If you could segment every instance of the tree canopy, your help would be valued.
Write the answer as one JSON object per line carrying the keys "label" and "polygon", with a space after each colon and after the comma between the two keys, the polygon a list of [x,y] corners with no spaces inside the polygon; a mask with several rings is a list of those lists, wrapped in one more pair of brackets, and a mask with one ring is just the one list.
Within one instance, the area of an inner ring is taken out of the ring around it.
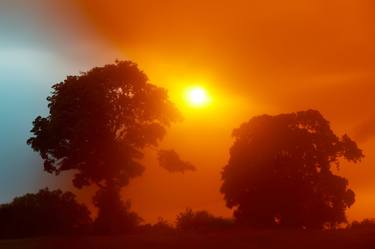
{"label": "tree canopy", "polygon": [[73,181],[75,187],[80,187],[94,183],[102,187],[110,185],[125,186],[131,178],[141,175],[144,168],[138,161],[143,156],[142,149],[146,146],[156,146],[162,138],[171,122],[177,121],[181,116],[175,107],[169,100],[166,90],[149,83],[147,76],[131,61],[115,61],[117,63],[94,68],[77,76],[69,76],[62,82],[53,85],[52,95],[48,97],[49,116],[45,117],[38,116],[34,121],[32,131],[33,135],[27,142],[34,150],[38,151],[44,162],[44,168],[47,172],[58,174],[63,171],[70,170],[78,170]]}
{"label": "tree canopy", "polygon": [[233,208],[235,217],[238,222],[255,226],[272,227],[321,228],[325,226],[335,226],[346,221],[345,210],[353,204],[355,200],[354,192],[348,188],[348,180],[332,173],[332,166],[339,166],[341,158],[353,162],[358,162],[363,157],[363,153],[357,146],[355,142],[345,135],[340,138],[333,133],[328,122],[318,111],[309,110],[295,113],[277,115],[275,116],[265,115],[254,117],[233,131],[234,143],[230,150],[230,158],[222,173],[223,183],[221,189],[228,207]]}

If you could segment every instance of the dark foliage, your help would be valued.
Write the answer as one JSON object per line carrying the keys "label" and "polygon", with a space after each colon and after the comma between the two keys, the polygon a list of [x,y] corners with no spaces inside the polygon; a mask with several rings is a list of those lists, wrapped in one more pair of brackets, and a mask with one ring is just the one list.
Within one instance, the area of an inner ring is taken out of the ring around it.
{"label": "dark foliage", "polygon": [[80,188],[93,182],[100,186],[106,184],[122,186],[127,185],[129,179],[141,175],[144,167],[137,161],[143,156],[142,149],[146,146],[157,145],[158,141],[164,136],[166,127],[179,118],[179,112],[169,100],[166,90],[150,84],[146,75],[138,69],[137,65],[129,61],[118,61],[114,64],[95,68],[78,76],[68,76],[64,81],[54,85],[52,93],[48,98],[49,115],[45,117],[38,117],[34,120],[31,132],[35,135],[26,141],[34,150],[39,152],[44,162],[44,169],[48,172],[57,174],[63,171],[74,169],[78,171],[73,181],[74,185]]}
{"label": "dark foliage", "polygon": [[176,233],[176,229],[166,220],[163,218],[159,218],[157,222],[154,224],[146,224],[139,227],[139,231],[145,233],[156,235],[165,235],[174,234]]}
{"label": "dark foliage", "polygon": [[172,173],[179,172],[183,173],[186,171],[195,171],[196,167],[189,162],[181,160],[181,159],[177,153],[173,150],[160,150],[158,153],[158,157],[159,165],[163,168]]}
{"label": "dark foliage", "polygon": [[345,178],[332,174],[331,167],[335,165],[339,168],[339,158],[354,162],[359,161],[363,156],[362,152],[352,140],[346,135],[340,138],[333,133],[328,122],[318,111],[309,110],[300,112],[273,116],[266,115],[254,117],[233,131],[235,141],[230,151],[230,158],[222,173],[223,184],[221,189],[228,207],[235,209],[234,214],[237,221],[244,224],[261,227],[321,228],[325,226],[333,227],[346,221],[345,210],[353,204],[355,200],[353,191],[348,188],[348,182]]}
{"label": "dark foliage", "polygon": [[202,232],[214,231],[219,230],[230,228],[233,224],[232,220],[214,216],[206,211],[194,211],[188,208],[183,212],[178,215],[176,221],[176,229],[183,231]]}
{"label": "dark foliage", "polygon": [[33,236],[50,235],[79,233],[83,232],[87,229],[91,222],[88,209],[84,205],[77,203],[74,193],[68,192],[63,192],[60,190],[51,191],[47,189],[43,189],[35,194],[27,194],[23,196],[15,198],[11,203],[0,205],[0,237],[5,238]]}
{"label": "dark foliage", "polygon": [[123,202],[121,199],[119,188],[104,188],[99,190],[96,194],[93,199],[94,203],[98,208],[99,212],[97,217],[93,225],[93,232],[100,234],[113,234],[128,233],[135,232],[142,220],[135,212],[130,211],[130,201]]}
{"label": "dark foliage", "polygon": [[175,228],[166,220],[162,218],[159,218],[158,222],[152,225],[152,231],[155,233],[171,233],[175,232]]}
{"label": "dark foliage", "polygon": [[354,221],[350,224],[349,228],[354,229],[370,229],[375,230],[375,219],[365,219],[361,221]]}
{"label": "dark foliage", "polygon": [[[126,206],[124,210],[120,200],[114,201],[114,197],[119,198],[119,188],[127,185],[130,179],[141,175],[144,169],[139,161],[143,156],[143,149],[147,146],[156,146],[162,138],[171,122],[177,121],[181,116],[173,104],[168,99],[167,91],[149,83],[146,75],[138,69],[137,65],[129,61],[116,61],[115,64],[95,68],[78,76],[68,76],[64,81],[54,85],[52,93],[48,98],[49,115],[45,117],[38,117],[34,120],[31,132],[35,135],[26,141],[34,150],[38,151],[44,162],[44,168],[46,172],[58,174],[63,171],[77,170],[73,181],[74,185],[79,188],[94,183],[101,189],[96,198],[96,205],[101,209],[96,224],[104,231],[112,231],[116,228],[128,230],[138,218],[132,213],[128,213]],[[130,223],[124,227],[117,223],[126,221]],[[109,199],[108,203],[104,204],[101,199]],[[115,219],[114,215],[121,215]],[[104,197],[105,193],[110,196]],[[111,221],[117,222],[112,225]]]}

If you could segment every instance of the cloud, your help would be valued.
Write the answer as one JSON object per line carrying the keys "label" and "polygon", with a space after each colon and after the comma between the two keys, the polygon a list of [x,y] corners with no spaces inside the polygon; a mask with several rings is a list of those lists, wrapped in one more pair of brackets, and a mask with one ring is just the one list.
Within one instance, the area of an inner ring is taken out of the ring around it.
{"label": "cloud", "polygon": [[173,150],[159,150],[158,155],[158,157],[159,165],[163,168],[172,173],[179,172],[183,173],[186,171],[195,171],[196,167],[194,166],[189,162],[181,160],[178,154]]}

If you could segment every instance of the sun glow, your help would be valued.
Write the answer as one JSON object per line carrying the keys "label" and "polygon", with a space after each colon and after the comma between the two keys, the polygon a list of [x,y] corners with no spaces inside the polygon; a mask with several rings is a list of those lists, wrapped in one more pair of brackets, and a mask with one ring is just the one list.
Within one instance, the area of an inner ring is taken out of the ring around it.
{"label": "sun glow", "polygon": [[194,107],[201,107],[207,105],[210,101],[210,99],[206,91],[203,87],[197,86],[187,89],[186,94],[186,100],[189,104],[190,105]]}

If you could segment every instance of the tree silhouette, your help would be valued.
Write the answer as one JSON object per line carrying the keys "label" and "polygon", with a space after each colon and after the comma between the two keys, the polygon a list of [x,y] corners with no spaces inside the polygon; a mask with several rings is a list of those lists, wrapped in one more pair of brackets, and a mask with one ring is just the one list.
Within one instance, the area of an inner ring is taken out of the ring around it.
{"label": "tree silhouette", "polygon": [[222,173],[223,183],[221,189],[228,207],[235,209],[234,213],[236,220],[240,223],[256,226],[270,227],[321,228],[325,226],[335,226],[346,221],[345,209],[351,206],[355,200],[354,192],[348,188],[348,181],[344,178],[333,174],[331,168],[335,165],[339,166],[340,158],[355,162],[359,161],[363,156],[362,152],[352,140],[346,135],[340,138],[333,133],[328,122],[318,111],[309,110],[294,113],[272,116],[266,115],[254,117],[233,131],[235,141],[230,150],[230,158]]}
{"label": "tree silhouette", "polygon": [[[142,150],[147,146],[156,146],[162,138],[171,122],[177,121],[181,116],[175,107],[169,100],[165,89],[150,84],[146,75],[138,69],[137,65],[129,61],[116,61],[116,63],[102,67],[97,67],[78,76],[68,76],[64,81],[54,85],[52,93],[48,98],[49,115],[45,117],[38,116],[33,123],[33,128],[31,132],[35,135],[26,141],[34,150],[38,151],[44,162],[45,171],[56,174],[68,170],[77,170],[73,182],[76,187],[80,188],[86,185],[95,184],[102,189],[107,189],[103,193],[109,193],[113,191],[119,191],[121,187],[127,185],[131,178],[141,175],[144,169],[139,160],[143,155]],[[113,192],[110,196],[121,196]]]}
{"label": "tree silhouette", "polygon": [[27,194],[23,196],[15,198],[11,203],[0,205],[0,237],[18,237],[48,235],[54,235],[68,233],[75,233],[80,232],[89,226],[91,222],[88,209],[83,205],[76,202],[75,195],[70,192],[63,192],[60,190],[51,191],[47,189],[43,189],[35,194]]}

